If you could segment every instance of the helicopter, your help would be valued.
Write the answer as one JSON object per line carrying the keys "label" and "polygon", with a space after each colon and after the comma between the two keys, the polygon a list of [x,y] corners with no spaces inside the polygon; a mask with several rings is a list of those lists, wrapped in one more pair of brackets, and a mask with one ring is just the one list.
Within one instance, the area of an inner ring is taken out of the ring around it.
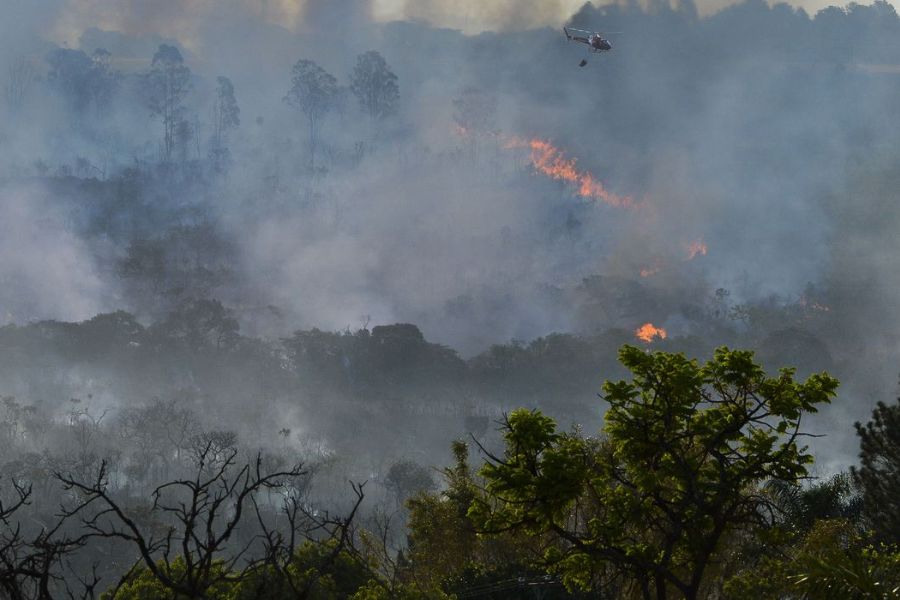
{"label": "helicopter", "polygon": [[[606,52],[612,50],[612,46],[609,40],[605,39],[600,32],[595,32],[577,29],[571,29],[563,27],[567,40],[585,44],[589,47],[590,51],[595,53],[600,52]],[[583,67],[587,64],[587,59],[582,59],[578,66]]]}

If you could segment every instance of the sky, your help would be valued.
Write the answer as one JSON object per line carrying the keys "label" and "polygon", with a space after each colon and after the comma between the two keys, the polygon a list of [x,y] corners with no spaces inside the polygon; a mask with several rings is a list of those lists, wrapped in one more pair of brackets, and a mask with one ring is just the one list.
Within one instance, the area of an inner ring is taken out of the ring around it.
{"label": "sky", "polygon": [[[152,32],[178,40],[188,48],[200,29],[214,21],[254,18],[295,30],[301,30],[307,13],[318,5],[326,5],[328,0],[158,0],[151,2],[144,0],[35,0],[33,4],[24,0],[9,0],[15,5],[26,7],[45,4],[56,16],[44,24],[46,36],[57,43],[75,44],[82,31],[89,27],[135,34]],[[547,26],[557,27],[584,5],[586,0],[337,0],[346,4],[348,13],[368,4],[372,16],[379,21],[406,20],[420,20],[436,26],[461,30],[471,35],[485,31],[518,30]],[[700,14],[709,14],[735,2],[729,0],[695,0]],[[813,13],[833,3],[826,0],[792,0],[788,3]]]}

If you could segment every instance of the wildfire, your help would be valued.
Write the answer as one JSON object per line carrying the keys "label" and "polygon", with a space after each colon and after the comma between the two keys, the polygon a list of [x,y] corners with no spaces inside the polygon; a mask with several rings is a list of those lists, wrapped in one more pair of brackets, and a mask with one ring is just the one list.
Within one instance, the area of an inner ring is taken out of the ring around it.
{"label": "wildfire", "polygon": [[526,140],[518,138],[511,138],[503,147],[510,148],[529,148],[531,152],[531,162],[536,171],[551,178],[574,184],[577,188],[577,194],[582,197],[599,200],[611,206],[631,208],[635,206],[633,199],[627,196],[622,196],[609,192],[590,172],[577,169],[575,159],[566,158],[563,152],[548,141],[537,139]]}
{"label": "wildfire", "polygon": [[701,238],[692,242],[688,246],[688,256],[686,260],[693,260],[696,256],[701,255],[706,256],[708,251],[707,245],[706,245]]}
{"label": "wildfire", "polygon": [[649,322],[643,325],[635,331],[636,337],[642,341],[649,344],[656,338],[663,339],[667,339],[667,333],[665,329],[656,327],[651,323]]}
{"label": "wildfire", "polygon": [[640,270],[640,275],[643,279],[654,275],[660,272],[660,266],[654,266],[652,267],[645,267]]}
{"label": "wildfire", "polygon": [[828,306],[815,301],[809,302],[805,297],[801,296],[799,300],[799,305],[803,308],[809,310],[821,312],[830,312],[831,308]]}

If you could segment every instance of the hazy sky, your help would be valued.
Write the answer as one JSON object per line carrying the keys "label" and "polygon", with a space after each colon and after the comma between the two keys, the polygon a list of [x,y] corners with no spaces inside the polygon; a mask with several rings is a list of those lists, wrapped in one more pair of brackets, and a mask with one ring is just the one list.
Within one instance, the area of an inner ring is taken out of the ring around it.
{"label": "hazy sky", "polygon": [[[547,25],[558,26],[585,4],[587,0],[374,0],[374,12],[377,18],[387,20],[410,18],[421,19],[440,25],[473,33],[483,30],[510,28],[520,29]],[[695,0],[701,14],[708,14],[736,2],[733,0]],[[789,0],[790,4],[801,6],[812,12],[836,2],[826,0]],[[610,4],[608,0],[596,0],[595,5]]]}
{"label": "hazy sky", "polygon": [[[47,34],[58,43],[74,43],[85,28],[90,27],[133,33],[145,33],[149,31],[174,38],[189,47],[194,33],[211,21],[239,18],[257,18],[292,29],[302,27],[305,12],[314,4],[326,4],[330,0],[157,0],[153,2],[142,0],[39,0],[35,3],[55,8],[56,18],[45,25]],[[468,33],[501,29],[524,29],[546,25],[557,26],[584,4],[586,0],[337,0],[346,4],[348,12],[369,3],[373,16],[379,20],[420,19],[439,26],[463,30]],[[730,0],[695,0],[702,14],[709,13],[734,2]],[[791,4],[803,7],[811,13],[836,2],[828,0],[791,0]]]}
{"label": "hazy sky", "polygon": [[[506,27],[527,27],[547,25],[558,25],[579,9],[588,0],[373,0],[376,18],[385,19],[423,18],[448,27],[462,29],[468,32]],[[843,0],[786,0],[788,4],[801,7],[812,13],[831,5],[848,3]],[[736,0],[694,0],[702,14],[709,14],[738,1]],[[595,5],[609,4],[616,0],[594,0]],[[768,0],[771,5],[785,0]],[[864,0],[859,4],[871,4]]]}

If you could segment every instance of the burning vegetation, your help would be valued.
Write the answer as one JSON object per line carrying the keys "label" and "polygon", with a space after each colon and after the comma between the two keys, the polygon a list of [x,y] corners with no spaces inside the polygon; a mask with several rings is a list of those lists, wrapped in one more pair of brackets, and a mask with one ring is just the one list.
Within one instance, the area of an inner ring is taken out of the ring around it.
{"label": "burning vegetation", "polygon": [[631,197],[618,195],[607,190],[603,184],[588,171],[580,170],[576,167],[577,159],[567,158],[563,151],[548,141],[534,138],[528,140],[514,137],[505,142],[504,147],[512,149],[519,148],[531,149],[530,160],[533,167],[537,172],[554,179],[564,181],[575,186],[577,196],[600,201],[611,206],[623,208],[635,208],[636,204]]}
{"label": "burning vegetation", "polygon": [[701,239],[697,239],[689,244],[687,248],[687,259],[688,261],[692,260],[698,256],[706,256],[708,251],[706,243]]}
{"label": "burning vegetation", "polygon": [[652,323],[648,322],[639,327],[635,332],[635,336],[640,340],[648,344],[657,339],[663,340],[667,338],[668,334],[664,328],[656,327]]}
{"label": "burning vegetation", "polygon": [[[202,27],[165,27],[160,47],[105,20],[79,37],[68,3],[22,2],[0,26],[0,141],[0,331],[0,599],[106,598],[431,600],[498,597],[525,589],[559,600],[582,597],[565,582],[606,598],[699,598],[821,597],[813,583],[850,598],[832,578],[849,573],[870,590],[900,589],[900,515],[896,440],[900,409],[881,405],[865,428],[834,425],[863,420],[873,400],[892,396],[899,353],[896,213],[898,121],[869,108],[895,106],[892,75],[846,68],[859,59],[886,66],[900,61],[900,17],[884,2],[810,15],[755,1],[700,18],[689,2],[655,7],[649,16],[636,0],[582,8],[572,21],[623,20],[631,48],[611,56],[604,78],[578,69],[544,30],[471,36],[414,22],[384,24],[344,18],[368,0],[310,0],[302,36],[277,26],[242,28],[247,16],[207,20]],[[840,398],[825,416],[827,442],[809,441],[828,473],[847,467],[861,449],[859,469],[811,484],[798,416],[835,395],[832,373],[843,381]],[[56,4],[68,7],[62,23],[39,17],[41,31],[72,32],[62,47],[36,33],[31,43],[12,32]],[[735,42],[747,22],[786,19],[766,49]],[[472,438],[503,459],[473,465],[463,444],[452,445],[456,463],[444,469],[452,439]],[[715,53],[672,52],[672,38],[691,48],[719,48]],[[225,14],[247,1],[216,5]],[[846,35],[863,22],[866,35]]]}

